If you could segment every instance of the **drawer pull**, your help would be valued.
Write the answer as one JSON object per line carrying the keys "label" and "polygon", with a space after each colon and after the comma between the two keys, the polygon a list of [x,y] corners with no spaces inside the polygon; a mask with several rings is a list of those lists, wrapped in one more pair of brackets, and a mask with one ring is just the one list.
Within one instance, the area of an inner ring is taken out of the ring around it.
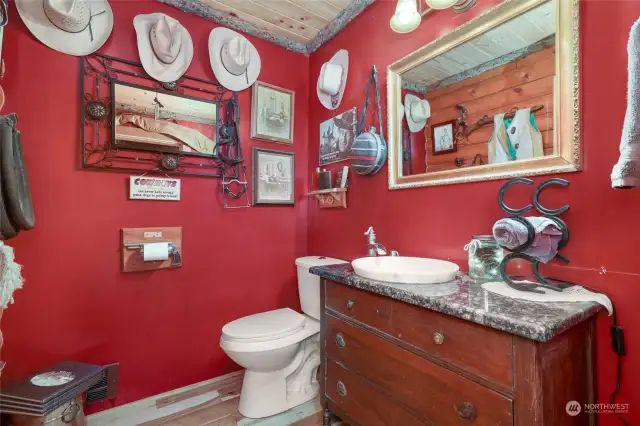
{"label": "drawer pull", "polygon": [[337,391],[339,395],[344,397],[347,395],[347,391],[346,387],[343,382],[339,381],[337,383]]}
{"label": "drawer pull", "polygon": [[340,348],[344,348],[346,345],[346,343],[344,337],[341,333],[337,333],[336,337],[335,338],[336,345]]}
{"label": "drawer pull", "polygon": [[351,300],[348,300],[347,305],[346,303],[347,309],[351,310],[355,304],[355,302]]}
{"label": "drawer pull", "polygon": [[458,417],[462,420],[466,422],[473,422],[476,418],[476,410],[475,406],[471,403],[467,402],[463,402],[456,405]]}
{"label": "drawer pull", "polygon": [[437,332],[433,334],[433,340],[435,344],[439,345],[443,344],[445,337],[443,333],[441,332]]}

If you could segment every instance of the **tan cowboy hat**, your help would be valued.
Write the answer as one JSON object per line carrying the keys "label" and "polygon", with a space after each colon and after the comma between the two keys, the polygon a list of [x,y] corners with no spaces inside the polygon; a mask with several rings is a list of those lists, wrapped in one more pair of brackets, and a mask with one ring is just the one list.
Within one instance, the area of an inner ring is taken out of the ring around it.
{"label": "tan cowboy hat", "polygon": [[187,70],[192,60],[194,51],[191,37],[188,31],[175,19],[162,13],[154,13],[135,16],[133,21],[137,36],[137,41],[139,56],[144,69],[152,77],[161,82],[172,82],[178,80]]}
{"label": "tan cowboy hat", "polygon": [[423,129],[427,121],[431,114],[429,101],[421,99],[414,95],[410,94],[405,94],[405,113],[407,120],[408,127],[411,132],[417,132]]}
{"label": "tan cowboy hat", "polygon": [[329,110],[334,110],[338,108],[342,99],[346,85],[348,71],[349,59],[348,50],[342,49],[335,54],[329,61],[323,64],[317,82],[317,95],[322,105]]}
{"label": "tan cowboy hat", "polygon": [[226,88],[233,91],[240,91],[248,88],[256,81],[260,73],[261,67],[261,60],[257,50],[251,42],[243,36],[236,32],[227,28],[221,27],[213,29],[209,36],[209,49],[210,61],[214,74],[219,82]]}
{"label": "tan cowboy hat", "polygon": [[16,0],[16,6],[21,18],[29,30],[37,39],[50,48],[69,55],[80,56],[91,54],[100,48],[106,41],[112,32],[114,21],[113,13],[109,3],[105,0]]}

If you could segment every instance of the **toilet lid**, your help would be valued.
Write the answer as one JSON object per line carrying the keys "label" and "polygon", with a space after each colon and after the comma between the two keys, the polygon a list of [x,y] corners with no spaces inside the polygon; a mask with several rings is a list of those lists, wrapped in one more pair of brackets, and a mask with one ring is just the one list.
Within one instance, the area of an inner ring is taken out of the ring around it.
{"label": "toilet lid", "polygon": [[244,317],[226,324],[222,329],[223,335],[235,339],[250,340],[270,338],[275,339],[286,337],[297,332],[303,328],[305,317],[289,308],[284,308],[276,310],[260,313]]}

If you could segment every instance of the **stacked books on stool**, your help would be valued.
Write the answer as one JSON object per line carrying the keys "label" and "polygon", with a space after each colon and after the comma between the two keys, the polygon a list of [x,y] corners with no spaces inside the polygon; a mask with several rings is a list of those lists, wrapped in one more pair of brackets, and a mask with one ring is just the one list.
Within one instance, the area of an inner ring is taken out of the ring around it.
{"label": "stacked books on stool", "polygon": [[[44,418],[60,410],[58,417],[62,420],[62,424],[69,424],[79,415],[83,413],[81,395],[104,378],[105,372],[104,367],[76,362],[65,361],[0,390],[0,413],[11,415],[14,424],[28,424],[24,420],[20,421],[19,417],[30,416],[37,418]],[[55,420],[46,418],[41,420]]]}

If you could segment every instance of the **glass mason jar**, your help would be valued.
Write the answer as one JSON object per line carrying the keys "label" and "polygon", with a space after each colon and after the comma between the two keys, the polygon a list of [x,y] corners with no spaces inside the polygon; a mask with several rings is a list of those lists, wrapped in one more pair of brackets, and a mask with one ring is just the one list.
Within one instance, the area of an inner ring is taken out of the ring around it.
{"label": "glass mason jar", "polygon": [[465,246],[469,256],[469,274],[470,278],[487,280],[494,279],[501,279],[500,270],[500,265],[504,257],[502,248],[497,243],[492,235],[473,235],[470,243]]}

